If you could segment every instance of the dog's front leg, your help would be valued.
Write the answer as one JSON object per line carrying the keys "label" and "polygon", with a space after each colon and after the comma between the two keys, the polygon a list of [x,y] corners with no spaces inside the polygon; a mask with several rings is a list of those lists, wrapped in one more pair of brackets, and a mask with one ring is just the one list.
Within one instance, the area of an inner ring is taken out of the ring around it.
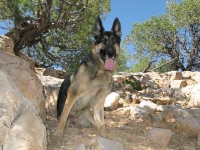
{"label": "dog's front leg", "polygon": [[[63,133],[64,128],[66,124],[67,119],[69,115],[69,113],[72,107],[76,101],[77,100],[83,96],[89,93],[91,91],[77,92],[77,89],[73,88],[73,86],[69,88],[68,91],[68,95],[66,100],[65,103],[61,116],[58,123],[57,128],[54,134],[54,135],[58,135]],[[77,94],[78,93],[80,94]]]}
{"label": "dog's front leg", "polygon": [[63,133],[64,127],[65,127],[68,116],[71,109],[76,100],[76,96],[72,95],[72,92],[70,92],[71,89],[68,90],[68,95],[66,100],[65,103],[61,116],[58,123],[56,131],[55,131],[54,135],[58,135]]}
{"label": "dog's front leg", "polygon": [[100,136],[107,137],[107,134],[105,126],[104,115],[104,102],[100,102],[96,104],[93,109],[95,124],[96,122],[96,126],[98,130]]}

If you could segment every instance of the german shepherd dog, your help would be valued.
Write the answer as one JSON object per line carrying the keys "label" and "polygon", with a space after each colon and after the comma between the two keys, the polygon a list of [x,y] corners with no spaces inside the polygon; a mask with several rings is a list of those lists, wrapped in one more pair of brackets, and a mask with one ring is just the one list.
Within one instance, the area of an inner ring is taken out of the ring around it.
{"label": "german shepherd dog", "polygon": [[76,117],[82,114],[86,117],[88,121],[94,125],[98,130],[100,136],[107,137],[105,126],[104,117],[104,104],[106,96],[111,92],[112,80],[112,76],[114,72],[120,52],[121,30],[121,25],[119,20],[117,17],[114,21],[111,31],[105,31],[100,18],[98,17],[96,20],[94,28],[94,43],[91,51],[82,61],[80,65],[77,70],[64,80],[60,88],[59,95],[58,93],[57,110],[58,124],[54,135],[62,134],[68,118],[70,116]]}

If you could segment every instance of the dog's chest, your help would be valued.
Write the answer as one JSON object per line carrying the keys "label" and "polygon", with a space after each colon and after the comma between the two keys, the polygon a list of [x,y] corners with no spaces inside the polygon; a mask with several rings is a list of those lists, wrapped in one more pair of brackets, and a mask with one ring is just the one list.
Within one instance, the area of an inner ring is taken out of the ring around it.
{"label": "dog's chest", "polygon": [[87,91],[87,94],[82,97],[76,101],[72,109],[71,114],[71,115],[75,116],[91,108],[96,105],[100,101],[104,103],[106,96],[111,92],[112,74],[110,73],[100,72],[102,71],[98,72],[95,77],[94,79],[88,80],[89,83],[84,82],[84,83],[85,84],[78,88],[80,88],[81,92]]}
{"label": "dog's chest", "polygon": [[92,86],[96,87],[97,89],[101,87],[108,87],[109,88],[112,81],[112,74],[109,72],[105,72],[101,70],[99,70],[96,75],[95,78],[94,78],[90,81],[92,82]]}

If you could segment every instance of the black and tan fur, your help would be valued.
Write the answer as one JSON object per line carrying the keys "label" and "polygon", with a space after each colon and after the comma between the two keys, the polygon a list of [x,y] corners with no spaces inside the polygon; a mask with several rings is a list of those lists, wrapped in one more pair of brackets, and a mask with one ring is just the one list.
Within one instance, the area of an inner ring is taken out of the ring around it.
{"label": "black and tan fur", "polygon": [[[57,116],[59,120],[55,134],[62,134],[67,120],[69,115],[76,117],[80,115],[84,115],[88,120],[90,122],[97,128],[100,135],[106,137],[106,132],[104,118],[104,102],[106,97],[111,91],[112,76],[115,70],[116,69],[107,70],[105,66],[106,59],[112,58],[114,66],[116,66],[117,62],[120,52],[121,30],[121,25],[117,17],[114,21],[111,31],[105,31],[100,18],[98,17],[95,22],[94,35],[94,42],[92,50],[83,60],[80,65],[78,69],[67,78],[65,79],[60,88],[57,104]],[[92,112],[90,111],[92,108]]]}

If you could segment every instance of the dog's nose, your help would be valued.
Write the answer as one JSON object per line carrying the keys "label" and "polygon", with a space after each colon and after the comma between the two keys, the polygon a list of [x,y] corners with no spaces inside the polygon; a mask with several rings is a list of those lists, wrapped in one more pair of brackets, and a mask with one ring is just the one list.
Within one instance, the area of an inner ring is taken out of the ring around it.
{"label": "dog's nose", "polygon": [[110,49],[107,51],[107,55],[110,59],[111,58],[114,56],[115,56],[115,54],[114,50]]}

